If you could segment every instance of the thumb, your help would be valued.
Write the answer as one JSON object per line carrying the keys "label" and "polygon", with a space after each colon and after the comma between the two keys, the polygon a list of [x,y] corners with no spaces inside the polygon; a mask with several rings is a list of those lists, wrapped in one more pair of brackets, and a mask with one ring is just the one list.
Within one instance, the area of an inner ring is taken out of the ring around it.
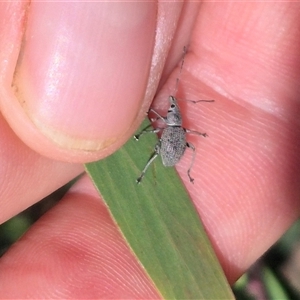
{"label": "thumb", "polygon": [[[7,43],[6,36],[22,42],[16,68],[10,58],[10,64],[6,68],[6,73],[1,73],[3,85],[1,100],[2,112],[12,128],[25,143],[38,152],[54,159],[76,162],[85,162],[98,159],[109,154],[122,145],[132,134],[143,117],[154,94],[159,77],[151,84],[148,83],[149,73],[155,71],[151,68],[152,54],[158,52],[155,37],[157,22],[157,4],[153,2],[126,3],[122,2],[112,3],[100,3],[34,2],[26,9],[25,4],[18,4],[19,13],[23,15],[23,19],[18,18],[12,29],[13,18],[6,18],[3,38],[0,45]],[[167,52],[170,44],[166,44],[158,56],[159,61]],[[21,32],[26,17],[26,27],[23,38]],[[10,9],[15,9],[17,5],[6,4]],[[1,69],[5,65],[1,60]],[[10,52],[11,57],[17,53]],[[11,48],[5,47],[9,53]],[[19,29],[19,35],[14,32]],[[157,74],[162,70],[156,69]]]}

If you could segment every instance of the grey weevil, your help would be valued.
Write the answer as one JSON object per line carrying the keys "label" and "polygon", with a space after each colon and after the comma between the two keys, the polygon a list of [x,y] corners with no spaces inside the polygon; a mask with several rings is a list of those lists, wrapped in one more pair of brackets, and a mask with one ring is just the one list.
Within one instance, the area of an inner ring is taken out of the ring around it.
{"label": "grey weevil", "polygon": [[[207,137],[207,133],[202,133],[190,130],[182,127],[182,116],[176,98],[172,94],[169,98],[170,105],[166,117],[162,116],[152,108],[148,111],[155,114],[157,118],[154,120],[160,120],[164,122],[165,126],[166,127],[160,128],[149,129],[150,125],[145,128],[138,134],[133,137],[138,141],[141,135],[145,133],[155,133],[162,132],[161,136],[158,142],[155,146],[154,152],[145,166],[140,176],[136,180],[138,184],[142,181],[146,171],[150,165],[156,158],[160,154],[164,166],[168,167],[175,166],[179,162],[187,147],[193,150],[193,156],[190,165],[187,171],[187,174],[191,183],[195,182],[194,181],[190,174],[195,158],[196,153],[196,149],[191,143],[186,141],[186,134],[189,133]],[[196,100],[198,101],[187,100],[194,103],[203,102],[214,102],[214,100]],[[186,51],[185,47],[180,72],[181,73],[182,68]],[[177,78],[176,87],[178,84],[180,78]]]}

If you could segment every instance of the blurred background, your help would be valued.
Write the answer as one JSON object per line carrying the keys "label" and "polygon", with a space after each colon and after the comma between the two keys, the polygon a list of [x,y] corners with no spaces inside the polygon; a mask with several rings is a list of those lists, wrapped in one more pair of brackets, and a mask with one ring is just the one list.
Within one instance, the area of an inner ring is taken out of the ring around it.
{"label": "blurred background", "polygon": [[249,269],[247,273],[242,276],[235,285],[233,289],[237,299],[257,299],[261,300],[268,299],[300,299],[300,218],[293,225],[282,237],[278,242],[274,245]]}
{"label": "blurred background", "polygon": [[[255,263],[238,281],[233,288],[236,299],[241,300],[245,299],[249,300],[279,299],[300,299],[300,220],[298,220],[273,247],[269,249],[262,258]],[[12,244],[26,232],[31,225],[56,204],[57,204],[73,183],[71,182],[39,202],[3,224],[0,227],[0,256],[2,256]]]}

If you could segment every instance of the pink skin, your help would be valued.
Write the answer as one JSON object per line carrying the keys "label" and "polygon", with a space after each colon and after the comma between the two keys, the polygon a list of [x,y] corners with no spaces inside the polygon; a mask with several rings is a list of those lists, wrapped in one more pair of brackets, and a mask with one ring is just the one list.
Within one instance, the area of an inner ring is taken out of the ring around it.
{"label": "pink skin", "polygon": [[[173,92],[178,69],[173,67],[179,62],[183,45],[190,44],[177,96],[186,99],[216,99],[215,103],[190,104],[181,103],[186,127],[208,133],[210,138],[190,137],[197,150],[197,157],[192,173],[196,184],[189,184],[186,173],[191,155],[185,155],[177,168],[201,216],[229,282],[233,282],[281,236],[299,215],[299,137],[300,131],[298,118],[300,69],[299,42],[299,3],[202,3],[183,3],[97,4],[91,8],[88,4],[60,3],[32,3],[28,10],[28,21],[24,23],[25,2],[2,2],[0,6],[0,105],[4,118],[0,120],[1,144],[1,223],[43,197],[81,172],[82,168],[78,163],[105,157],[117,149],[133,134],[143,118],[159,85],[159,89],[154,105],[158,110],[167,108],[168,95]],[[0,290],[3,298],[84,298],[158,298],[159,295],[133,256],[110,218],[106,208],[87,177],[83,177],[57,206],[39,220],[0,260]],[[22,33],[26,26],[26,43],[21,47]],[[15,66],[21,48],[23,55]]]}

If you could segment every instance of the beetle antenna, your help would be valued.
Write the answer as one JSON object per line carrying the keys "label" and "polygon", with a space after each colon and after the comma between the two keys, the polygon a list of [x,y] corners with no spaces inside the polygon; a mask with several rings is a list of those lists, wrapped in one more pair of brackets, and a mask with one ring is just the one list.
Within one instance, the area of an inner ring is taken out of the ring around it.
{"label": "beetle antenna", "polygon": [[178,77],[176,79],[176,83],[174,93],[174,97],[177,94],[179,82],[181,75],[184,63],[185,56],[187,52],[187,47],[185,46],[184,45],[183,52],[180,68]]}

